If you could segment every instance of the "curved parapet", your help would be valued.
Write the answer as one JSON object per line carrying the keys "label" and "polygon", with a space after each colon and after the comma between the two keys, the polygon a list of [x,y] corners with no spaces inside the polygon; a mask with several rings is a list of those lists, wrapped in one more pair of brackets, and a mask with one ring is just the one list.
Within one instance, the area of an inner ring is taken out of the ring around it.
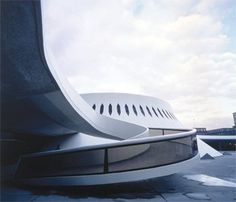
{"label": "curved parapet", "polygon": [[117,120],[101,115],[93,110],[70,86],[60,71],[60,66],[55,67],[48,62],[48,58],[45,42],[43,39],[44,31],[42,28],[45,20],[41,12],[41,1],[19,1],[1,1],[1,26],[2,31],[1,40],[1,100],[1,108],[2,112],[1,125],[3,131],[12,132],[16,134],[45,135],[58,135],[69,134],[77,132],[83,132],[91,135],[108,137],[116,139],[125,139],[142,134],[147,133],[148,129],[142,126]]}
{"label": "curved parapet", "polygon": [[40,152],[22,156],[18,164],[16,175],[16,179],[20,182],[28,184],[43,185],[87,185],[104,184],[135,181],[156,177],[168,175],[181,171],[198,160],[197,149],[195,134],[195,130],[169,135],[126,140],[104,144],[87,146],[75,148]]}

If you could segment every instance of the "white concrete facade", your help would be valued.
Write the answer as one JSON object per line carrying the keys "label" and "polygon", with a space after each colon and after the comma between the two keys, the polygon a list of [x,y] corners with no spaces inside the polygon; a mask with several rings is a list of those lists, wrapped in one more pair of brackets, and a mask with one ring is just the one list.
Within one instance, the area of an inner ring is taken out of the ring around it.
{"label": "white concrete facade", "polygon": [[[169,103],[160,99],[148,96],[131,94],[121,93],[92,93],[88,94],[81,94],[81,96],[96,112],[108,117],[119,120],[124,121],[142,126],[149,128],[168,129],[186,129],[176,117],[172,108]],[[120,108],[120,114],[119,112],[117,108]]]}
{"label": "white concrete facade", "polygon": [[[45,1],[4,1],[4,36],[7,40],[4,44],[4,54],[12,57],[6,57],[4,68],[7,77],[3,86],[14,86],[4,90],[4,104],[2,108],[5,109],[4,131],[11,133],[13,137],[22,141],[33,150],[22,152],[8,164],[15,164],[14,179],[24,182],[29,181],[35,184],[50,185],[53,180],[56,185],[74,184],[79,185],[101,184],[141,180],[174,173],[191,163],[191,159],[196,159],[197,153],[195,130],[190,130],[184,127],[176,117],[173,110],[169,104],[162,100],[146,96],[117,93],[78,94],[68,82],[56,61],[47,46],[47,32],[45,12]],[[10,37],[13,31],[21,36]]]}

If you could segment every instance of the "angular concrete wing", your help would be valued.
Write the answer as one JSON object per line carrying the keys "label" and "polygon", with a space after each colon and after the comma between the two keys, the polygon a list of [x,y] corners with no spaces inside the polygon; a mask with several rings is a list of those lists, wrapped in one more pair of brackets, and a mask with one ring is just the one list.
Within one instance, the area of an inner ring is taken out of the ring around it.
{"label": "angular concrete wing", "polygon": [[223,154],[213,148],[207,144],[202,140],[198,137],[197,136],[197,141],[199,153],[201,158],[205,156],[207,154],[213,157],[223,156],[221,155]]}

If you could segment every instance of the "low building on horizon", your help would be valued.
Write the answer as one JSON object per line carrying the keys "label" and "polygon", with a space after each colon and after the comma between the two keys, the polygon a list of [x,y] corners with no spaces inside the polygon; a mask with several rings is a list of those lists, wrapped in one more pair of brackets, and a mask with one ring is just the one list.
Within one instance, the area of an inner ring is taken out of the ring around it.
{"label": "low building on horizon", "polygon": [[234,112],[233,115],[234,122],[234,126],[231,127],[233,128],[220,128],[207,130],[206,128],[200,128],[202,127],[196,128],[197,132],[197,135],[204,141],[211,146],[218,150],[229,150],[236,151],[236,112]]}

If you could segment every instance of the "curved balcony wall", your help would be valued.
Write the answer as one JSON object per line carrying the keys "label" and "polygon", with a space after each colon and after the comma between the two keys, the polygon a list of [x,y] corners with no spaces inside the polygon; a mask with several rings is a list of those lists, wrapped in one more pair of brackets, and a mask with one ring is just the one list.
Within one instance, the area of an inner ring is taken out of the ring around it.
{"label": "curved balcony wall", "polygon": [[[124,172],[145,169],[169,165],[187,160],[192,158],[197,154],[197,150],[195,132],[193,131],[184,133],[178,137],[164,138],[160,139],[159,137],[152,139],[148,138],[141,140],[134,140],[117,144],[117,143],[109,145],[101,145],[95,148],[80,148],[70,151],[64,151],[58,152],[56,151],[47,153],[47,152],[22,157],[17,172],[16,177],[20,179],[49,177],[89,175],[115,173],[118,172]],[[138,149],[141,152],[137,152]]]}

